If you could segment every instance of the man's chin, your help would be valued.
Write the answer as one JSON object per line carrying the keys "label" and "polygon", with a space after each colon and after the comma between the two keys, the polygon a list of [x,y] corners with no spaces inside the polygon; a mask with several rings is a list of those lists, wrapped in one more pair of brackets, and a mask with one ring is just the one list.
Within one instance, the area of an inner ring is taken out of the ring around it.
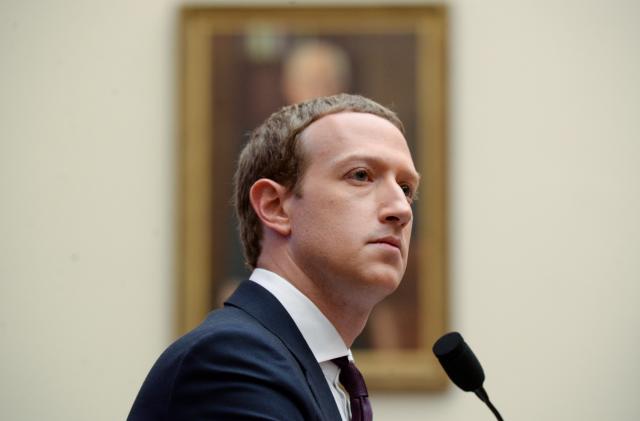
{"label": "man's chin", "polygon": [[403,273],[394,268],[385,265],[385,267],[379,268],[371,268],[371,272],[367,274],[365,282],[370,289],[376,291],[381,297],[380,299],[384,298],[394,292],[400,284]]}

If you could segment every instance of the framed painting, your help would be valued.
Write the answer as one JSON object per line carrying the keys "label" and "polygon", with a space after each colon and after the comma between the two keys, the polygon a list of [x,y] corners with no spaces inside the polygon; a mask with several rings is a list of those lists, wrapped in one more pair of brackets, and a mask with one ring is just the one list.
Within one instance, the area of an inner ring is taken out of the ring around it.
{"label": "framed painting", "polygon": [[239,8],[194,6],[183,9],[181,17],[180,81],[181,85],[180,126],[180,167],[177,330],[181,334],[197,325],[211,310],[219,306],[240,281],[250,274],[244,263],[231,201],[235,163],[250,131],[281,106],[315,96],[346,92],[362,94],[396,111],[405,124],[407,140],[422,180],[419,199],[414,205],[414,224],[408,268],[399,289],[376,307],[365,330],[353,347],[357,362],[373,390],[434,390],[444,387],[445,377],[431,351],[431,344],[445,331],[447,310],[446,109],[446,8],[439,6],[401,7],[305,7]]}

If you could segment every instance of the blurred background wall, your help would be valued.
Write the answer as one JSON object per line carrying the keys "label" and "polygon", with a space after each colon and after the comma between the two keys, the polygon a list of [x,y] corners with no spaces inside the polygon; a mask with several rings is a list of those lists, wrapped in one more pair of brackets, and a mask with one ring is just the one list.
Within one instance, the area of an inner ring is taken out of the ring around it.
{"label": "blurred background wall", "polygon": [[[486,388],[507,420],[640,420],[640,358],[636,357],[640,339],[640,64],[640,3],[633,1],[548,1],[450,0],[450,135],[451,327],[463,332],[486,368]],[[123,420],[149,367],[173,337],[177,126],[177,0],[115,1],[0,1],[0,420]],[[475,397],[453,389],[441,394],[373,394],[377,420],[491,420],[492,416]]]}

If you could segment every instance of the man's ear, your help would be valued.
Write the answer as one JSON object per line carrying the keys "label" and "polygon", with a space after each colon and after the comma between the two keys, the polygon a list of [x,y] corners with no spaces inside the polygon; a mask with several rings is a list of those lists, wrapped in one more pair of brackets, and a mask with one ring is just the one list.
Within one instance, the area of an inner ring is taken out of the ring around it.
{"label": "man's ear", "polygon": [[283,236],[289,236],[291,229],[289,216],[286,211],[285,202],[289,192],[284,186],[270,179],[263,178],[256,181],[250,189],[250,201],[253,208],[263,225]]}

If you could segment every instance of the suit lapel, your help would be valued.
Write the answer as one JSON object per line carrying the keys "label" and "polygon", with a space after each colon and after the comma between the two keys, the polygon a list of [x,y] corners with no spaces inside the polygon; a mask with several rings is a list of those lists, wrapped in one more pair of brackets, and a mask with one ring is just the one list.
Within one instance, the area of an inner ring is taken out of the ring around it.
{"label": "suit lapel", "polygon": [[324,416],[328,420],[341,419],[335,401],[320,367],[313,354],[293,320],[278,300],[264,288],[252,281],[244,281],[226,303],[244,310],[256,319],[266,328],[281,339],[294,356],[299,362],[304,371],[311,390],[315,397]]}

